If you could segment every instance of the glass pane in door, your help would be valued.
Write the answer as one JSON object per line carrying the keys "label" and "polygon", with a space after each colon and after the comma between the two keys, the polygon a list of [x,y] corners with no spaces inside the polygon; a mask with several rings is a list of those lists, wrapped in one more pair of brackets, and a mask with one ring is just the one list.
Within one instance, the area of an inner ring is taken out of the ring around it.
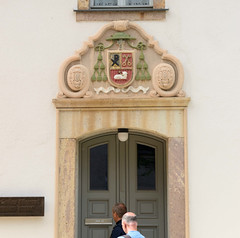
{"label": "glass pane in door", "polygon": [[94,147],[90,149],[90,190],[108,190],[108,144],[102,144],[104,145],[99,145]]}
{"label": "glass pane in door", "polygon": [[137,189],[140,190],[154,190],[156,189],[155,180],[155,149],[152,147],[147,146],[142,144],[137,144]]}

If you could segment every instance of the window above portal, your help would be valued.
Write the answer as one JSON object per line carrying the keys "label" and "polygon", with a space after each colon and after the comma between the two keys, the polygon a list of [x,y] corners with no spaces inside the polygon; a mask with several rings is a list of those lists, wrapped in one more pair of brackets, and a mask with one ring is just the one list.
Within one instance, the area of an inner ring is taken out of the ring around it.
{"label": "window above portal", "polygon": [[92,0],[91,3],[91,8],[130,8],[128,9],[135,7],[133,8],[148,7],[153,7],[153,1],[151,0]]}
{"label": "window above portal", "polygon": [[78,0],[78,8],[79,9],[75,10],[76,14],[76,21],[106,21],[127,20],[164,20],[166,15],[167,10],[165,6],[165,0]]}

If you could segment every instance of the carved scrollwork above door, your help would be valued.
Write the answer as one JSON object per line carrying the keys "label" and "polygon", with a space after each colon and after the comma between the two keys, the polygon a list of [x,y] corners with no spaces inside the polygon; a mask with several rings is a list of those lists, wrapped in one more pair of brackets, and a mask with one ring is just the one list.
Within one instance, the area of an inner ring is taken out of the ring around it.
{"label": "carved scrollwork above door", "polygon": [[128,21],[115,21],[106,25],[94,36],[89,38],[84,44],[82,48],[76,52],[76,54],[64,61],[59,72],[59,97],[76,98],[84,98],[88,97],[95,98],[140,98],[163,97],[183,97],[185,94],[182,89],[184,79],[183,68],[179,60],[160,48],[157,42],[140,27],[136,24]]}

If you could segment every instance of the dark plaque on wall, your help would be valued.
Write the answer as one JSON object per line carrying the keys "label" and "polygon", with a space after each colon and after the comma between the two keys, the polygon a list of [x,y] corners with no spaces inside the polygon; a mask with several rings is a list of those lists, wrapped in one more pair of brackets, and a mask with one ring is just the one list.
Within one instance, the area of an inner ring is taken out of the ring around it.
{"label": "dark plaque on wall", "polygon": [[0,197],[0,216],[44,216],[44,197]]}

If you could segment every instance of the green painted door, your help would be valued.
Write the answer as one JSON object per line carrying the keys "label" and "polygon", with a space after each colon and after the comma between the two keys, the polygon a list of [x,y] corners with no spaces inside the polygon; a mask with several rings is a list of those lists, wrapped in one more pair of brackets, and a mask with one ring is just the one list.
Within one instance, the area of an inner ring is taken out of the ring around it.
{"label": "green painted door", "polygon": [[158,138],[143,134],[133,132],[129,132],[129,139],[125,142],[120,142],[117,137],[117,133],[115,132],[86,139],[80,142],[79,155],[79,186],[78,238],[107,238],[110,236],[113,224],[111,208],[117,202],[124,202],[127,206],[128,210],[136,213],[138,218],[139,230],[147,238],[166,238],[166,202],[165,141]]}

